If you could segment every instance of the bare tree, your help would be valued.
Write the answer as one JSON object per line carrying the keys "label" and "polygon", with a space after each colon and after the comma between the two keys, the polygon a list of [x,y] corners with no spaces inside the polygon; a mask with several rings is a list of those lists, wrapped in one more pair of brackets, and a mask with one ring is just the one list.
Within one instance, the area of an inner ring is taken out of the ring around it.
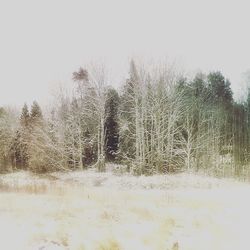
{"label": "bare tree", "polygon": [[[105,70],[103,66],[92,66],[88,71],[80,68],[78,72],[73,73],[73,79],[78,82],[78,86],[76,92],[77,96],[77,100],[79,104],[79,122],[80,126],[84,123],[86,129],[96,135],[97,147],[97,166],[99,171],[103,171],[105,166],[105,153],[104,149],[105,143],[105,131],[104,127],[105,117],[106,88],[107,84],[106,83]],[[83,131],[79,126],[79,139]],[[80,151],[82,152],[82,147],[80,142]]]}

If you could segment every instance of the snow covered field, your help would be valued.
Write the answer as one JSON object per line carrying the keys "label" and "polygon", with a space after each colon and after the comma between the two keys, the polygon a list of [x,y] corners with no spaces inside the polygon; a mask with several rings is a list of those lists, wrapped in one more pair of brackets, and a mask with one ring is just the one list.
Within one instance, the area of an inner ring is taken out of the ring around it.
{"label": "snow covered field", "polygon": [[121,175],[110,172],[104,173],[97,173],[93,170],[80,172],[58,173],[47,175],[36,175],[26,172],[19,172],[0,176],[0,187],[1,191],[0,200],[0,248],[5,250],[12,249],[53,249],[116,250],[120,249],[131,250],[149,249],[170,250],[221,250],[250,249],[249,231],[250,223],[250,185],[241,183],[231,180],[224,180],[187,174],[163,176],[137,177],[129,175]]}

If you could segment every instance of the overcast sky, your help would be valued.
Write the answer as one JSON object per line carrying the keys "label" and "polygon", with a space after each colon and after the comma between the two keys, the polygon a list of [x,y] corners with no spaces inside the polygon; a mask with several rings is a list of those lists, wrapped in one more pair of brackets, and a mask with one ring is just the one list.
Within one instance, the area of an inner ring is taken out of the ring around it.
{"label": "overcast sky", "polygon": [[200,69],[204,71],[215,70],[221,70],[223,74],[231,80],[234,90],[240,89],[241,77],[243,72],[250,68],[250,36],[249,29],[250,19],[248,1],[235,0],[184,0],[180,1],[176,0],[78,0],[0,0],[0,105],[7,104],[21,105],[24,101],[30,102],[35,99],[44,104],[57,83],[70,84],[72,72],[87,63],[100,60],[106,63],[110,71],[111,81],[118,85],[127,70],[128,61],[132,57],[151,59],[163,59],[167,57],[179,61],[187,71],[194,71]]}

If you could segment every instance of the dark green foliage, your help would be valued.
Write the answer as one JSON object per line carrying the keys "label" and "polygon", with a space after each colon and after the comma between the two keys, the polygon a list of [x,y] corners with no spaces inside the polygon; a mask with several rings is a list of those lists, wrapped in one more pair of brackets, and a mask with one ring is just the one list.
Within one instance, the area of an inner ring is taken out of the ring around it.
{"label": "dark green foliage", "polygon": [[43,119],[43,117],[42,112],[40,107],[36,101],[34,101],[31,107],[30,118],[30,122],[31,126],[36,125],[38,125],[42,123]]}
{"label": "dark green foliage", "polygon": [[230,87],[230,82],[224,78],[224,76],[219,72],[213,72],[209,74],[208,75],[207,77],[208,81],[208,88],[210,95],[210,99],[213,104],[221,104],[226,106],[230,106],[232,103],[233,102],[232,91]]}
{"label": "dark green foliage", "polygon": [[126,160],[126,159],[135,158],[136,148],[135,144],[136,140],[134,133],[131,131],[135,130],[135,121],[134,108],[136,99],[136,95],[138,86],[138,73],[133,59],[130,64],[130,68],[129,77],[123,87],[122,93],[120,99],[120,124],[121,122],[120,130],[120,134],[119,136],[121,157]]}
{"label": "dark green foliage", "polygon": [[22,127],[26,127],[26,129],[29,125],[30,119],[30,115],[27,104],[25,103],[22,109],[22,112],[20,118],[20,123]]}
{"label": "dark green foliage", "polygon": [[96,166],[99,170],[103,170],[107,161],[127,164],[131,171],[136,174],[143,174],[166,173],[183,170],[209,171],[217,175],[224,175],[228,171],[237,175],[242,174],[249,169],[250,159],[250,91],[245,102],[237,103],[233,100],[233,96],[229,81],[219,72],[213,72],[206,74],[199,73],[191,80],[184,77],[176,77],[168,71],[145,72],[145,69],[139,68],[131,60],[129,76],[124,85],[120,97],[115,89],[103,87],[103,81],[98,88],[96,80],[87,70],[81,68],[73,74],[73,79],[77,84],[75,95],[71,98],[63,98],[59,107],[54,107],[49,121],[44,118],[40,107],[37,102],[33,102],[30,113],[27,104],[23,106],[18,124],[13,131],[10,126],[11,122],[5,109],[0,108],[0,163],[1,167],[12,163],[13,169],[29,169],[37,172],[61,169],[82,169],[92,165]]}
{"label": "dark green foliage", "polygon": [[117,91],[112,88],[109,88],[107,92],[107,97],[105,105],[105,122],[104,126],[105,130],[105,149],[106,157],[108,161],[114,161],[117,157],[117,155],[119,147],[119,130],[118,119],[119,101],[119,97]]}
{"label": "dark green foliage", "polygon": [[30,121],[31,123],[29,111],[26,103],[23,107],[22,112],[19,119],[20,123],[20,127],[16,132],[15,136],[12,143],[11,150],[11,158],[13,165],[14,168],[19,169],[28,169],[29,165],[29,154],[30,134]]}
{"label": "dark green foliage", "polygon": [[247,143],[247,115],[245,107],[243,104],[234,104],[233,113],[233,150],[234,158],[236,166],[235,171],[238,176],[241,172],[241,166],[245,164],[246,164],[247,158],[247,148],[248,150]]}
{"label": "dark green foliage", "polygon": [[10,113],[9,115],[8,111],[3,108],[0,108],[0,172],[8,171],[11,167],[11,143],[13,139],[13,133],[12,128],[13,124],[11,124]]}
{"label": "dark green foliage", "polygon": [[12,143],[11,150],[11,160],[14,168],[17,169],[28,169],[29,163],[29,155],[28,148],[29,146],[27,141],[25,141],[25,136],[23,132],[23,131],[18,130],[17,129],[16,134]]}
{"label": "dark green foliage", "polygon": [[97,157],[96,152],[95,142],[91,136],[91,135],[88,129],[87,130],[84,134],[83,149],[83,163],[85,166],[89,166],[90,165],[94,162],[95,162]]}
{"label": "dark green foliage", "polygon": [[88,74],[87,70],[80,67],[78,71],[73,73],[73,80],[76,81],[80,81],[84,80],[88,81]]}

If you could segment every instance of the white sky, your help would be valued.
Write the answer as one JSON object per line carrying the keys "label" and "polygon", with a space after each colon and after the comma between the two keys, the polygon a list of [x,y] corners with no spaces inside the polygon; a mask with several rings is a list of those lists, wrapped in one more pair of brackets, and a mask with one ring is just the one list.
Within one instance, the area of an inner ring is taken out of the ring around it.
{"label": "white sky", "polygon": [[110,70],[111,79],[116,79],[114,84],[118,85],[126,73],[129,59],[133,57],[150,59],[177,58],[184,66],[185,70],[221,70],[223,74],[231,80],[234,90],[240,89],[241,76],[243,72],[250,68],[250,35],[249,30],[250,18],[248,1],[236,0],[161,0],[74,0],[0,0],[0,105],[7,104],[21,105],[24,101],[30,102],[35,99],[41,102],[45,103],[55,85],[59,83],[70,84],[72,72],[88,62],[103,60]]}

